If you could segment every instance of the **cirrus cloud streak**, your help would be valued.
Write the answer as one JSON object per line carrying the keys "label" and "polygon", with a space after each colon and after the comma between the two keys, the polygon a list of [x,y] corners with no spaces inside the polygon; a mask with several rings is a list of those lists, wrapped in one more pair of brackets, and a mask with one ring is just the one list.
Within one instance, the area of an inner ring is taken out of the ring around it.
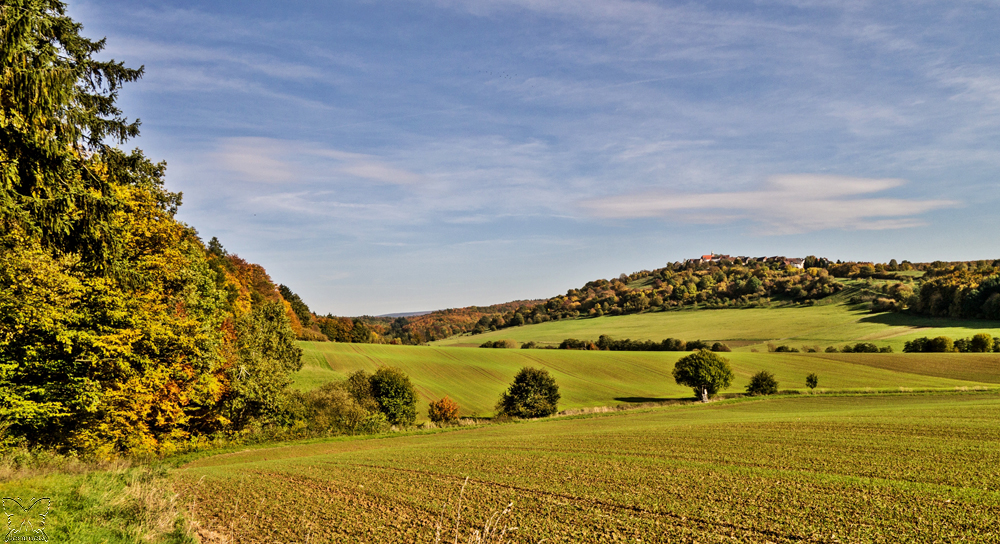
{"label": "cirrus cloud streak", "polygon": [[719,223],[747,220],[757,224],[761,230],[771,234],[789,234],[831,229],[858,230],[877,230],[907,228],[925,224],[916,216],[937,209],[959,206],[959,202],[951,200],[923,200],[869,196],[873,194],[902,186],[906,181],[899,179],[880,179],[811,174],[773,175],[759,191],[672,194],[649,192],[582,201],[580,206],[593,216],[604,218],[638,218],[661,217],[692,223]]}

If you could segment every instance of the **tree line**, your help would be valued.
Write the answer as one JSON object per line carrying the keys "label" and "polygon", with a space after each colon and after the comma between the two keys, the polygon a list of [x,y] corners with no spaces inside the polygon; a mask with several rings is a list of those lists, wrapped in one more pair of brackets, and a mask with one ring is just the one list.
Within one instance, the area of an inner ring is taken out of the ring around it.
{"label": "tree line", "polygon": [[990,335],[986,333],[977,333],[971,337],[954,340],[945,336],[940,336],[932,338],[924,337],[905,342],[903,351],[910,353],[945,353],[949,352],[970,353],[977,353],[1000,352],[1000,343]]}

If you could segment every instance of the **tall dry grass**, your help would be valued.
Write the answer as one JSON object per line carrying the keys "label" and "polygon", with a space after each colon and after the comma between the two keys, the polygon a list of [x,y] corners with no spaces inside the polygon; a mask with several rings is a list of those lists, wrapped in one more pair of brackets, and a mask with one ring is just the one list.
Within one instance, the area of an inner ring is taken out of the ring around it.
{"label": "tall dry grass", "polygon": [[508,542],[507,537],[508,533],[517,530],[516,526],[508,525],[506,520],[513,510],[513,502],[509,503],[503,510],[492,512],[481,528],[471,528],[465,536],[465,540],[461,540],[464,532],[462,525],[462,502],[464,498],[464,494],[469,478],[466,477],[459,492],[458,501],[452,515],[453,532],[447,531],[449,536],[453,534],[452,540],[444,540],[445,529],[444,524],[447,510],[451,503],[451,496],[442,508],[435,527],[435,544],[459,544],[463,543],[470,544],[504,544]]}

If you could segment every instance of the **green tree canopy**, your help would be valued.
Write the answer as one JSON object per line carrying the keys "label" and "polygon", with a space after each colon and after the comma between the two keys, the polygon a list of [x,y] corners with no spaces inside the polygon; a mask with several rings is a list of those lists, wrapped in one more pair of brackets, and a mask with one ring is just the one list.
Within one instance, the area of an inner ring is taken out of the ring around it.
{"label": "green tree canopy", "polygon": [[728,360],[709,350],[703,349],[677,360],[673,372],[673,376],[678,384],[692,387],[696,395],[705,401],[730,385],[734,376]]}
{"label": "green tree canopy", "polygon": [[994,345],[994,339],[988,333],[977,333],[971,338],[970,345],[970,352],[989,352],[993,351]]}
{"label": "green tree canopy", "polygon": [[371,395],[390,423],[396,425],[412,425],[416,418],[417,394],[408,376],[398,368],[382,366],[370,378]]}
{"label": "green tree canopy", "polygon": [[764,369],[752,376],[749,384],[746,389],[748,395],[769,395],[778,393],[778,382],[773,374],[765,370]]}
{"label": "green tree canopy", "polygon": [[507,391],[503,393],[496,407],[497,414],[525,418],[545,417],[556,413],[558,402],[560,398],[559,389],[554,379],[546,370],[529,367],[524,367],[519,371]]}

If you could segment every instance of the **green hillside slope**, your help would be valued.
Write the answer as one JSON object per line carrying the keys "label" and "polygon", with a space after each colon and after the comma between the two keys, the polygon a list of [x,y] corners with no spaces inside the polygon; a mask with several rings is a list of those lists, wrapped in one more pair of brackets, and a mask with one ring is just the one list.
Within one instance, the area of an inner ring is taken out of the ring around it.
{"label": "green hillside slope", "polygon": [[[562,395],[560,409],[615,405],[622,402],[691,397],[691,389],[676,385],[671,373],[674,364],[685,352],[621,352],[553,350],[520,350],[302,342],[304,367],[296,376],[296,388],[310,389],[322,383],[343,378],[357,369],[372,371],[381,365],[400,367],[410,376],[420,395],[418,413],[424,417],[428,401],[448,395],[459,403],[462,415],[490,415],[497,400],[521,367],[528,366],[545,368],[555,377]],[[726,355],[731,361],[737,379],[728,392],[742,392],[753,374],[765,368],[775,374],[782,389],[805,389],[805,376],[813,371],[820,376],[820,389],[853,389],[946,388],[1000,385],[1000,354],[949,354],[945,356],[917,354],[795,354],[735,352]]]}
{"label": "green hillside slope", "polygon": [[670,337],[687,341],[696,339],[728,342],[735,348],[763,350],[766,343],[771,342],[796,346],[840,346],[849,342],[866,341],[881,346],[891,346],[896,351],[901,351],[905,341],[918,337],[944,335],[953,338],[967,337],[981,331],[1000,337],[1000,322],[926,317],[895,313],[872,313],[844,304],[822,304],[824,305],[765,308],[667,311],[617,316],[570,319],[509,328],[482,334],[457,336],[432,343],[439,346],[477,346],[485,341],[508,338],[521,342],[533,341],[554,346],[567,338],[595,341],[602,333],[617,338],[660,340]]}

